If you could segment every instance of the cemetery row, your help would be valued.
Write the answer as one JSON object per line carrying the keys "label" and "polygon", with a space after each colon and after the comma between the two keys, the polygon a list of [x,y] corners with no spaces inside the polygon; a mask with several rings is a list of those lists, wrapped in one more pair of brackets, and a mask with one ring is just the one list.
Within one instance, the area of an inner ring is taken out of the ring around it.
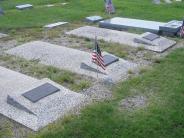
{"label": "cemetery row", "polygon": [[[107,52],[102,52],[98,43],[98,40],[103,40],[109,42],[123,44],[136,48],[141,47],[145,48],[147,50],[160,53],[165,51],[176,44],[176,41],[164,37],[164,35],[184,37],[184,21],[178,21],[174,20],[167,23],[117,17],[106,20],[99,16],[90,16],[85,19],[86,22],[94,23],[99,22],[99,27],[89,26],[84,26],[65,33],[69,36],[73,35],[77,37],[82,37],[92,39],[94,39],[94,51],[88,52],[64,47],[41,41],[32,41],[8,50],[5,53],[26,59],[27,60],[33,60],[38,59],[39,62],[43,64],[48,65],[62,69],[68,70],[75,73],[92,77],[101,82],[108,84],[112,84],[128,77],[128,71],[138,69],[139,65],[133,62],[118,57]],[[74,92],[46,78],[41,80],[36,79],[8,69],[0,67],[0,90],[1,91],[0,98],[0,113],[17,122],[35,131],[64,116],[69,113],[79,109],[90,102],[90,98],[83,94]],[[57,22],[44,26],[47,36],[47,31],[50,29],[67,24],[67,22]],[[127,30],[130,29],[139,29],[145,32],[142,34],[129,33],[121,30]],[[27,4],[17,6],[18,9],[23,9],[32,7],[32,5]],[[115,11],[114,7],[107,7],[110,5],[106,5],[107,9],[109,13],[114,13]],[[0,34],[0,38],[7,37],[5,34]]]}

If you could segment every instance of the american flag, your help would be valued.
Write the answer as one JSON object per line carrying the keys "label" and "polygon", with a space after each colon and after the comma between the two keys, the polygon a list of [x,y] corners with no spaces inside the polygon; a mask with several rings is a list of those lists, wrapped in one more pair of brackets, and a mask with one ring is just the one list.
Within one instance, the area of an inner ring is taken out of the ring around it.
{"label": "american flag", "polygon": [[95,38],[95,48],[92,54],[92,61],[102,68],[104,71],[105,69],[105,67],[103,57],[99,46],[97,40],[96,36]]}
{"label": "american flag", "polygon": [[106,9],[108,13],[113,13],[114,12],[113,7],[112,0],[107,0],[106,3]]}
{"label": "american flag", "polygon": [[183,23],[180,30],[180,37],[184,37],[184,21],[183,19]]}

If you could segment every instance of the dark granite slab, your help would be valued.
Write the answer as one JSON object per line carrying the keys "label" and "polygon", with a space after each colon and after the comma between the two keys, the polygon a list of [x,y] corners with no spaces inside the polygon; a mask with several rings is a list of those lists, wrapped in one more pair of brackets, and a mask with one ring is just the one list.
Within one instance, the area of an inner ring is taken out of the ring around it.
{"label": "dark granite slab", "polygon": [[149,40],[150,41],[154,41],[156,39],[160,38],[160,36],[152,33],[149,34],[145,36],[143,36],[143,38]]}
{"label": "dark granite slab", "polygon": [[119,58],[116,57],[111,55],[104,55],[103,58],[105,66],[107,66],[115,62],[119,61]]}
{"label": "dark granite slab", "polygon": [[21,95],[23,96],[29,100],[34,103],[42,99],[43,98],[55,93],[59,91],[59,90],[61,90],[56,87],[48,83],[46,83],[42,85],[27,92]]}

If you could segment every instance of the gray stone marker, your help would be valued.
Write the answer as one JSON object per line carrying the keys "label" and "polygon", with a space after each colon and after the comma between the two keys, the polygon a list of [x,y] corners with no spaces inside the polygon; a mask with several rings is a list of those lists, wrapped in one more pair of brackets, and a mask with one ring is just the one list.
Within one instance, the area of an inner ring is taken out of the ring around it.
{"label": "gray stone marker", "polygon": [[173,36],[177,34],[177,33],[180,29],[180,27],[181,27],[183,22],[181,21],[174,20],[172,21],[171,21],[162,26],[159,27],[160,31],[165,35],[168,35]]}
{"label": "gray stone marker", "polygon": [[0,15],[4,15],[4,10],[0,8]]}
{"label": "gray stone marker", "polygon": [[[88,98],[81,94],[71,91],[60,85],[48,79],[46,79],[38,80],[20,73],[12,71],[8,69],[1,67],[0,68],[0,114],[1,114],[27,127],[35,131],[36,131],[52,122],[58,120],[56,119],[62,118],[75,110],[79,110],[81,107],[85,105],[88,99]],[[29,100],[23,96],[21,95],[26,92],[45,84],[48,83],[61,90],[41,99],[38,101],[34,103]]]}
{"label": "gray stone marker", "polygon": [[165,3],[170,4],[173,2],[170,0],[164,0]]}
{"label": "gray stone marker", "polygon": [[[113,43],[117,43],[125,45],[128,45],[134,47],[144,47],[145,49],[157,52],[162,52],[166,50],[169,47],[173,46],[176,42],[162,37],[161,38],[162,45],[161,44],[157,44],[159,40],[153,42],[146,41],[148,43],[138,43],[134,40],[137,38],[137,39],[141,39],[143,38],[141,37],[145,35],[140,35],[131,33],[129,33],[121,31],[112,30],[101,28],[94,27],[88,26],[84,26],[86,27],[83,27],[73,30],[69,32],[66,33],[69,35],[74,35],[80,37],[81,37],[87,38],[94,39],[96,35],[98,40],[102,40]],[[153,43],[153,45],[151,44]],[[154,45],[154,47],[152,46]]]}
{"label": "gray stone marker", "polygon": [[160,0],[153,0],[153,3],[156,4],[160,4],[161,3]]}
{"label": "gray stone marker", "polygon": [[119,58],[111,55],[104,55],[103,58],[105,67],[106,66],[107,66],[114,63],[115,62],[119,61]]}
{"label": "gray stone marker", "polygon": [[67,22],[58,22],[50,24],[44,26],[44,28],[50,29],[63,25],[69,23]]}
{"label": "gray stone marker", "polygon": [[159,26],[163,26],[166,24],[162,22],[151,21],[135,19],[126,18],[116,17],[114,18],[102,21],[100,21],[99,26],[103,28],[114,29],[118,30],[129,29],[140,29],[146,31],[146,32],[159,33]]}
{"label": "gray stone marker", "polygon": [[33,5],[29,4],[25,4],[21,5],[17,5],[16,8],[20,10],[29,9],[33,8]]}
{"label": "gray stone marker", "polygon": [[[119,61],[107,66],[105,71],[99,67],[98,69],[100,72],[104,72],[104,74],[99,74],[97,78],[97,73],[89,70],[83,69],[81,67],[81,63],[84,63],[92,68],[97,68],[97,65],[91,61],[91,53],[86,52],[70,48],[60,46],[39,41],[35,41],[33,42],[27,43],[12,49],[11,49],[5,52],[12,55],[14,55],[30,60],[37,59],[41,62],[40,63],[56,67],[62,69],[68,70],[76,73],[93,77],[101,81],[105,80],[107,77],[112,79],[115,82],[120,80],[128,75],[127,73],[129,69],[133,70],[137,68],[137,64],[119,58]],[[111,54],[104,52],[103,51],[102,55],[111,55]]]}
{"label": "gray stone marker", "polygon": [[172,40],[170,40],[166,38],[159,36],[158,35],[147,32],[148,33],[144,33],[138,37],[133,40],[138,43],[143,44],[149,45],[148,49],[149,48],[153,50],[153,51],[162,52],[163,52],[169,48],[176,44],[176,42]]}
{"label": "gray stone marker", "polygon": [[107,75],[105,73],[100,71],[96,68],[90,66],[85,63],[82,62],[80,66],[81,69],[83,69],[93,72],[102,74]]}
{"label": "gray stone marker", "polygon": [[35,88],[27,92],[22,94],[22,96],[23,96],[28,99],[32,102],[34,103],[38,101],[43,98],[55,93],[56,92],[60,91],[58,88],[48,83],[46,83],[42,85],[37,87],[38,88]]}
{"label": "gray stone marker", "polygon": [[89,16],[91,17],[86,17],[85,20],[86,22],[93,23],[99,22],[100,21],[104,19],[100,16]]}

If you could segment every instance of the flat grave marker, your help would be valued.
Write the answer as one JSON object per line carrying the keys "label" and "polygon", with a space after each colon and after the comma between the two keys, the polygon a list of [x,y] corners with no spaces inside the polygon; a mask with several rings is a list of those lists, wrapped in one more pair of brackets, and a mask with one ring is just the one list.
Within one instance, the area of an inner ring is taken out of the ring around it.
{"label": "flat grave marker", "polygon": [[[97,78],[97,72],[88,70],[83,68],[81,68],[81,64],[84,63],[92,69],[96,69],[97,65],[91,61],[91,53],[86,52],[70,48],[60,46],[39,41],[35,41],[33,42],[27,43],[12,49],[8,50],[6,53],[24,58],[30,60],[34,59],[38,59],[42,64],[53,66],[62,69],[68,70],[75,73],[90,76],[97,79],[104,81],[107,77],[111,78],[114,82],[118,81],[126,76],[129,69],[135,69],[137,66],[137,64],[119,58],[119,61],[113,63],[106,67],[106,71],[100,68],[98,70],[103,73],[99,74]],[[111,54],[104,52],[101,54],[106,55],[111,55]]]}
{"label": "flat grave marker", "polygon": [[88,16],[90,17],[86,17],[85,20],[87,22],[91,23],[95,23],[100,21],[103,20],[103,17],[99,16]]}
{"label": "flat grave marker", "polygon": [[154,52],[154,50],[159,52],[163,52],[169,48],[175,45],[176,43],[175,41],[171,40],[168,39],[152,33],[148,32],[147,32],[145,33],[144,33],[138,37],[137,37],[133,40],[137,43],[143,44],[145,45],[149,45],[149,49],[150,47]]}
{"label": "flat grave marker", "polygon": [[112,30],[103,28],[99,28],[90,26],[83,26],[85,27],[81,27],[68,32],[66,34],[70,35],[74,35],[74,36],[87,38],[94,39],[96,35],[98,40],[102,40],[113,43],[117,43],[125,45],[128,45],[134,47],[144,47],[145,49],[157,52],[162,52],[164,51],[175,44],[176,42],[172,40],[167,39],[163,37],[161,37],[161,39],[162,45],[158,44],[155,44],[159,42],[154,43],[154,48],[151,42],[143,43],[136,43],[138,42],[134,40],[137,38],[139,39],[142,38],[142,35],[135,34],[121,31]]}
{"label": "flat grave marker", "polygon": [[56,92],[60,91],[58,88],[48,83],[46,83],[33,89],[27,92],[22,94],[22,96],[23,96],[28,99],[32,102],[34,103],[45,97],[46,97]]}
{"label": "flat grave marker", "polygon": [[[71,111],[75,109],[79,109],[85,104],[87,99],[84,95],[74,92],[48,79],[39,80],[25,75],[5,68],[0,66],[0,92],[1,90],[0,97],[0,114],[1,114],[27,127],[35,131],[36,131],[54,121],[67,115]],[[51,88],[50,85],[54,86],[54,91],[58,90],[57,92],[50,94],[46,96],[41,94],[48,94],[48,90],[40,88],[42,89],[40,94],[40,89],[36,95],[32,93],[31,97],[39,96],[39,101],[32,102],[28,99],[23,96],[26,92],[30,92],[41,86],[45,85],[50,86],[47,88]],[[45,96],[44,98],[41,96]]]}
{"label": "flat grave marker", "polygon": [[20,10],[30,9],[33,8],[33,5],[29,4],[25,4],[21,5],[17,5],[16,8]]}
{"label": "flat grave marker", "polygon": [[44,28],[50,29],[63,25],[69,23],[67,22],[58,22],[50,24],[44,26]]}

